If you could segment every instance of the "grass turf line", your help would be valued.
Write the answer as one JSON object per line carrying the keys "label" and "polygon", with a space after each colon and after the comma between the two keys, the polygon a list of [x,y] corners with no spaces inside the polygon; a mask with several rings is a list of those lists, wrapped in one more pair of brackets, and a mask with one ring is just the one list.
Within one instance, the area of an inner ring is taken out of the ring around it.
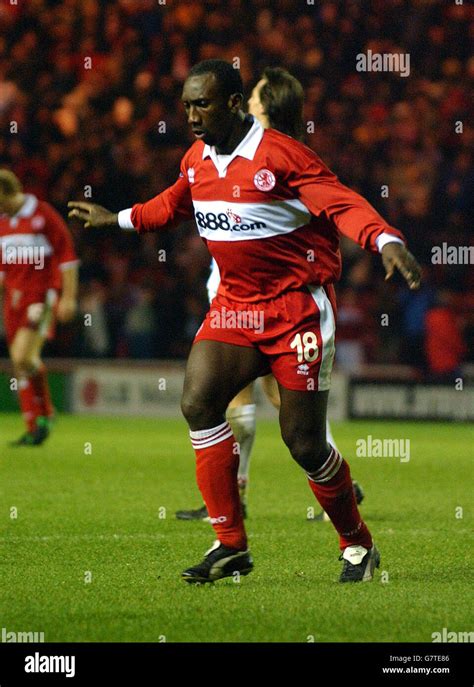
{"label": "grass turf line", "polygon": [[[466,554],[472,546],[469,476],[472,472],[472,430],[468,425],[372,422],[347,422],[333,425],[336,440],[366,492],[362,510],[382,554],[381,571],[373,584],[338,585],[340,567],[336,537],[330,524],[306,521],[307,508],[318,507],[303,475],[282,444],[276,421],[259,421],[251,468],[248,529],[256,570],[238,584],[228,579],[196,589],[179,579],[180,570],[199,561],[214,539],[208,523],[176,521],[176,509],[201,505],[194,479],[194,458],[183,420],[126,419],[61,416],[50,440],[41,448],[5,448],[5,442],[21,432],[20,416],[0,414],[1,434],[0,482],[2,509],[0,536],[0,625],[10,632],[45,632],[45,641],[123,641],[214,642],[305,641],[431,642],[431,633],[443,630],[468,631],[472,625],[469,609],[472,564]],[[367,436],[411,439],[411,460],[405,464],[394,458],[356,458],[356,440]],[[456,518],[456,507],[463,507],[463,518]],[[85,454],[85,442],[91,443],[91,455]]]}

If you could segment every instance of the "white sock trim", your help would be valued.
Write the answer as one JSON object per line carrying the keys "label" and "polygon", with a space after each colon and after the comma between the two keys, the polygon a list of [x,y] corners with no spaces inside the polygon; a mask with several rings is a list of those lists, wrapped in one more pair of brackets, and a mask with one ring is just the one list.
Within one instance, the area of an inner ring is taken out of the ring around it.
{"label": "white sock trim", "polygon": [[203,439],[208,437],[225,427],[229,423],[225,420],[223,423],[215,427],[209,429],[190,431],[189,434],[192,439]]}
{"label": "white sock trim", "polygon": [[207,448],[227,439],[233,436],[233,433],[229,423],[227,421],[213,428],[189,432],[193,448],[198,449]]}
{"label": "white sock trim", "polygon": [[313,473],[306,473],[311,480],[316,483],[325,483],[334,477],[340,469],[342,462],[342,457],[333,447],[330,454],[330,455],[320,469]]}

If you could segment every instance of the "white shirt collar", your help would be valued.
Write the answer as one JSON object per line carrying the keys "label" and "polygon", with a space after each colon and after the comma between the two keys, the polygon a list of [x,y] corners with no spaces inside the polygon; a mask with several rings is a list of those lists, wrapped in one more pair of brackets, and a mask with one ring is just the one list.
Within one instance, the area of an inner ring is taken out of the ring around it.
{"label": "white shirt collar", "polygon": [[242,140],[230,155],[226,155],[224,161],[219,161],[215,146],[205,145],[203,150],[202,159],[210,157],[219,172],[220,176],[225,176],[225,171],[232,160],[239,155],[253,161],[257,149],[262,139],[264,133],[264,129],[258,120],[253,116],[253,123],[250,129]]}
{"label": "white shirt collar", "polygon": [[36,210],[38,204],[38,200],[34,195],[30,194],[25,194],[25,200],[23,204],[16,214],[11,218],[24,218],[32,216]]}

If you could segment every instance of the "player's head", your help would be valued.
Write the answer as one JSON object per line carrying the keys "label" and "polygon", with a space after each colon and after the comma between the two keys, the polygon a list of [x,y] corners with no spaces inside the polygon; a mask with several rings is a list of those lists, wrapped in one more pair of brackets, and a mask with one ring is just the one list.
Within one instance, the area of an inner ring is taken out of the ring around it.
{"label": "player's head", "polygon": [[210,145],[218,145],[227,140],[240,115],[243,101],[243,85],[239,70],[233,68],[232,64],[223,60],[212,59],[203,61],[192,67],[184,84],[182,95],[182,99],[188,118],[188,122],[191,126],[196,138]]}
{"label": "player's head", "polygon": [[303,123],[303,114],[304,92],[300,82],[286,70],[278,67],[269,67],[264,70],[260,79],[254,88],[248,102],[249,113],[255,116],[265,128],[271,127],[297,139],[302,139],[304,130]]}
{"label": "player's head", "polygon": [[20,181],[10,170],[4,169],[0,169],[0,213],[10,215],[14,214],[18,209],[18,202],[22,195],[22,186]]}

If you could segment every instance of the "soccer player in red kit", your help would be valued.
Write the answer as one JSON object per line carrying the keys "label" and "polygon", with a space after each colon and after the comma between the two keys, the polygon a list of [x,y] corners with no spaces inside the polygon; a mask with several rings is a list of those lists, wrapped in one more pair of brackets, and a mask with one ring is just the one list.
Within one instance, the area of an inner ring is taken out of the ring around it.
{"label": "soccer player in red kit", "polygon": [[49,434],[54,411],[51,401],[45,365],[41,359],[41,351],[46,339],[52,336],[55,315],[60,322],[67,322],[74,316],[76,309],[78,263],[70,234],[64,221],[50,205],[30,194],[23,193],[21,183],[10,170],[0,170],[0,283],[3,293],[4,322],[7,341],[17,383],[19,400],[27,431],[13,446],[33,446],[42,444]]}
{"label": "soccer player in red kit", "polygon": [[272,372],[278,383],[281,398],[280,423],[282,436],[292,455],[306,474],[311,489],[337,530],[343,565],[340,582],[370,581],[380,558],[369,531],[358,512],[348,464],[326,440],[326,411],[334,349],[335,319],[334,283],[340,275],[339,231],[369,250],[380,253],[389,278],[397,268],[413,289],[419,287],[420,267],[405,247],[401,233],[389,226],[363,198],[340,183],[313,151],[301,143],[273,129],[264,129],[257,120],[242,111],[243,87],[239,72],[223,60],[206,60],[192,68],[184,85],[182,99],[196,140],[183,157],[178,181],[152,200],[116,214],[94,204],[72,201],[70,216],[83,220],[86,227],[116,226],[140,232],[155,231],[195,218],[200,234],[218,265],[221,277],[218,292],[192,346],[187,364],[181,408],[190,428],[190,436],[197,458],[197,482],[218,539],[201,562],[181,573],[185,581],[201,583],[251,571],[254,565],[248,548],[237,483],[238,457],[235,439],[224,414],[231,399],[256,377]]}
{"label": "soccer player in red kit", "polygon": [[[265,69],[251,93],[248,103],[248,112],[257,118],[264,128],[272,128],[282,132],[298,140],[303,141],[303,115],[304,93],[302,84],[287,71],[279,67]],[[246,499],[249,473],[250,457],[256,433],[256,406],[254,400],[254,381],[232,400],[226,413],[226,417],[230,424],[234,435],[239,445],[239,461],[238,480],[239,492],[245,518],[247,514]],[[261,379],[262,388],[271,404],[279,411],[280,407],[280,398],[277,381],[271,373]],[[176,513],[176,518],[184,520],[210,520],[205,504],[196,510],[181,510]],[[207,286],[210,303],[216,295],[220,280],[219,269],[213,259]],[[365,496],[360,484],[353,480],[353,484],[357,502],[359,505]],[[328,419],[326,431],[328,442],[338,451]],[[312,521],[329,521],[327,514],[322,510]]]}

